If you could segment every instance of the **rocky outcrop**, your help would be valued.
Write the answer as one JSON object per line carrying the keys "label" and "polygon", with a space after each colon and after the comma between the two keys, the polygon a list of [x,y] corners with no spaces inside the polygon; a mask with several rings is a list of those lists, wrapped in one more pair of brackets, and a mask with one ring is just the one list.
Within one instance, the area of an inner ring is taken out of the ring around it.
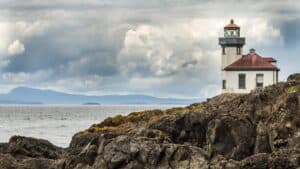
{"label": "rocky outcrop", "polygon": [[300,73],[295,73],[297,74],[290,75],[287,80],[289,82],[294,82],[292,81],[296,82],[299,82],[300,80]]}
{"label": "rocky outcrop", "polygon": [[63,155],[64,151],[63,149],[56,146],[52,144],[46,140],[30,138],[29,137],[13,136],[9,141],[9,143],[0,145],[0,169],[15,169],[15,168],[19,169],[39,168],[48,169],[61,168],[64,164],[60,162]]}
{"label": "rocky outcrop", "polygon": [[208,126],[207,134],[208,150],[211,155],[220,154],[226,157],[231,159],[240,160],[253,154],[253,149],[255,145],[255,127],[248,118],[240,117],[236,117],[227,116],[211,120]]}
{"label": "rocky outcrop", "polygon": [[300,168],[300,74],[290,75],[287,82],[267,87],[259,91],[254,91],[249,94],[242,95],[226,94],[220,95],[203,102],[180,108],[173,108],[165,111],[157,110],[131,113],[127,116],[119,116],[107,118],[104,121],[74,135],[69,147],[64,149],[55,146],[44,140],[15,136],[11,138],[9,142],[0,144],[0,168],[11,168],[80,169],[115,169],[120,168],[133,169],[180,168],[197,169],[201,168],[218,169],[222,168],[227,169],[244,168],[248,169],[261,168]]}

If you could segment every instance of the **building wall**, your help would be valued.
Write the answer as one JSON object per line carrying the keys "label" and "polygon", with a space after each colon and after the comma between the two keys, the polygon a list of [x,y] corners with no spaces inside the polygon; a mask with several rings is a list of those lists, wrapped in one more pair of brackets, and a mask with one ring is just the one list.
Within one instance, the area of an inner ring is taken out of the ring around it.
{"label": "building wall", "polygon": [[[225,93],[248,93],[252,90],[256,88],[256,74],[264,74],[263,85],[265,86],[263,87],[268,86],[274,84],[276,84],[278,81],[276,74],[278,72],[274,71],[222,71],[222,80],[226,80],[226,89],[223,89],[222,92]],[[239,74],[246,74],[246,89],[239,89],[238,82],[239,84],[239,78],[238,80]]]}
{"label": "building wall", "polygon": [[[237,47],[225,47],[225,54],[226,55],[222,54],[222,63],[221,68],[222,70],[227,66],[231,64],[235,61],[242,57],[242,55],[237,55]],[[241,54],[243,53],[243,49],[241,46],[240,52]]]}

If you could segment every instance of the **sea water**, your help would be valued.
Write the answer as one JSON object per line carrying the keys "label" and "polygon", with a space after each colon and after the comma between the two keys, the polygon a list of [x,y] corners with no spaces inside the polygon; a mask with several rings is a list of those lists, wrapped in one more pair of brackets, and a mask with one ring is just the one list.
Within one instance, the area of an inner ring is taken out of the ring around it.
{"label": "sea water", "polygon": [[99,123],[107,117],[118,115],[118,114],[125,115],[131,112],[156,109],[165,109],[175,106],[169,105],[0,105],[0,142],[8,142],[9,138],[14,135],[20,135],[22,136],[39,138],[48,140],[57,146],[66,147],[68,146],[73,135],[78,132],[88,128],[93,124]]}

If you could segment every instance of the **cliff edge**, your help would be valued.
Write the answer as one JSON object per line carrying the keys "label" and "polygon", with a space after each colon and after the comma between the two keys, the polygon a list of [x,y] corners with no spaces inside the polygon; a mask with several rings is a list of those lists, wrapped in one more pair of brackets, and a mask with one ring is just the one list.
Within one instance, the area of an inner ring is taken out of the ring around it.
{"label": "cliff edge", "polygon": [[207,101],[180,108],[174,108],[163,111],[157,110],[131,113],[127,116],[117,116],[108,118],[104,121],[74,135],[68,149],[59,148],[45,140],[15,136],[11,138],[9,142],[0,144],[0,168],[17,168],[50,169],[54,168],[69,169],[73,168],[80,169],[115,169],[119,168],[134,169],[150,168],[193,169],[203,168],[218,169],[222,168],[227,169],[244,168],[248,169],[261,168],[296,168],[300,166],[300,74],[290,75],[286,82],[273,85],[257,91],[242,95],[230,94],[223,94],[207,100]]}

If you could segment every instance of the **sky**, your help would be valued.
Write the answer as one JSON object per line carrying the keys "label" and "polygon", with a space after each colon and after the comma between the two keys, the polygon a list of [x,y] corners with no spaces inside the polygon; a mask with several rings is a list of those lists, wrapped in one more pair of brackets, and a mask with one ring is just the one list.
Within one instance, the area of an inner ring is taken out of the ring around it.
{"label": "sky", "polygon": [[263,56],[271,56],[278,60],[281,81],[285,80],[289,74],[300,72],[300,2],[296,0],[275,1],[271,0],[230,0],[226,1],[212,0],[98,0],[1,0],[0,5],[0,93],[5,93],[16,87],[21,86],[44,89],[50,89],[70,93],[93,95],[122,94],[145,94],[159,97],[204,98],[213,96],[220,93],[220,72],[221,50],[217,38],[223,35],[223,28],[232,18],[241,28],[241,36],[246,37],[246,43],[243,53],[247,54],[250,48],[255,48],[257,53]]}

